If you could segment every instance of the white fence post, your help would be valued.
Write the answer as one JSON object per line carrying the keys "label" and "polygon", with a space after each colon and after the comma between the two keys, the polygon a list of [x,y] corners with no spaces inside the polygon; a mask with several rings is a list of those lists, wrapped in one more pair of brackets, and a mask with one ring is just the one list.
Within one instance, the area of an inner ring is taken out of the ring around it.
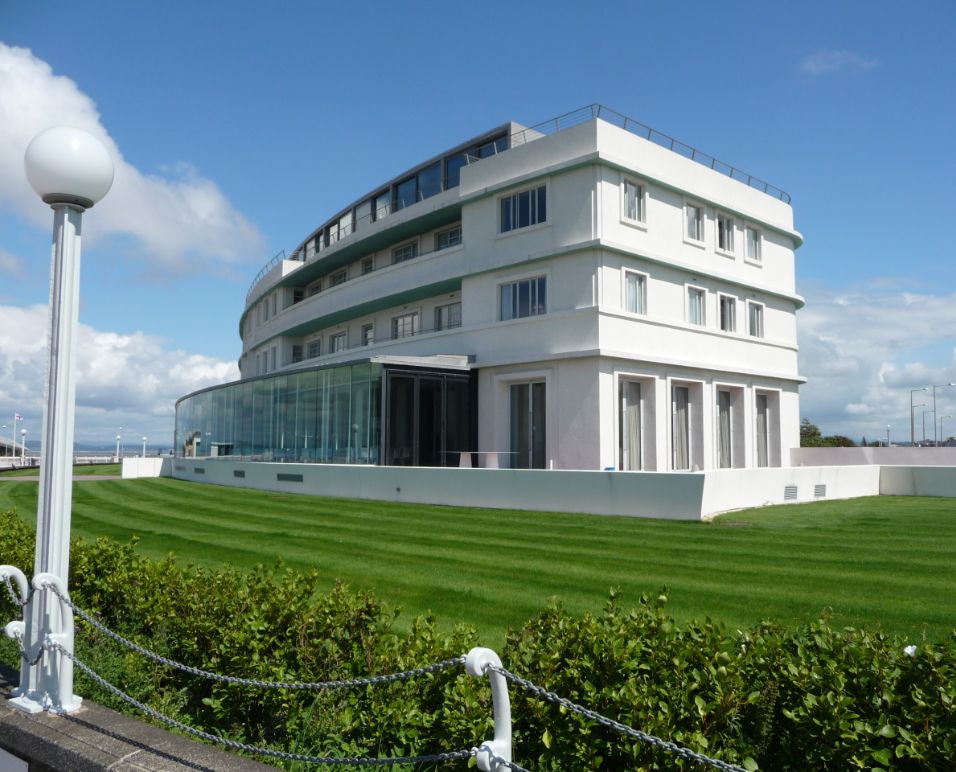
{"label": "white fence post", "polygon": [[[25,575],[17,567],[9,565],[0,565],[0,580],[12,579],[16,583],[19,594],[19,601],[22,611],[22,619],[8,622],[3,631],[8,638],[19,639],[22,645],[26,630],[25,619],[30,612],[30,605],[29,584]],[[21,660],[20,667],[20,686],[12,691],[12,696],[16,697],[28,692],[29,676],[29,669],[26,663]]]}
{"label": "white fence post", "polygon": [[494,740],[484,742],[477,750],[477,767],[484,772],[503,772],[507,768],[493,759],[496,757],[508,762],[512,762],[512,728],[510,700],[506,681],[503,675],[494,671],[488,672],[488,666],[502,667],[501,660],[493,650],[482,647],[477,647],[470,650],[466,656],[465,669],[471,675],[480,677],[488,674],[492,692],[494,727]]}

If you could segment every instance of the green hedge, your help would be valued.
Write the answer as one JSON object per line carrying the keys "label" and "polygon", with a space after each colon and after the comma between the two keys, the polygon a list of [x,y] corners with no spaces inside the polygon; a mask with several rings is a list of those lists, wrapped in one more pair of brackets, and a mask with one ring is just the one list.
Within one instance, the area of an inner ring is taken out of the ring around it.
{"label": "green hedge", "polygon": [[[600,613],[574,616],[554,605],[510,635],[500,657],[508,669],[559,694],[627,724],[707,754],[754,769],[950,769],[956,756],[956,637],[943,644],[922,644],[912,657],[903,651],[903,643],[873,631],[831,628],[824,618],[788,632],[768,623],[746,631],[729,631],[712,620],[679,625],[666,613],[666,595],[644,597],[631,609],[613,595]],[[393,629],[395,614],[370,595],[339,586],[327,594],[316,593],[317,576],[283,568],[211,571],[146,559],[130,544],[101,541],[73,544],[70,587],[73,600],[113,629],[170,658],[219,673],[269,680],[347,679],[402,670],[457,656],[479,643],[472,629],[441,633],[431,618],[418,618],[408,634]],[[155,665],[123,650],[78,621],[77,656],[133,696],[192,725],[247,742],[317,755],[405,755],[469,748],[492,736],[490,694],[485,681],[468,677],[458,668],[387,686],[319,693],[268,691],[219,684]],[[534,770],[686,768],[679,760],[511,687],[516,761]],[[0,560],[32,573],[33,534],[12,512],[0,516]],[[125,706],[78,674],[77,693],[124,711]],[[16,611],[3,592],[0,622],[14,618]],[[18,662],[12,643],[4,640],[0,653],[8,663]]]}

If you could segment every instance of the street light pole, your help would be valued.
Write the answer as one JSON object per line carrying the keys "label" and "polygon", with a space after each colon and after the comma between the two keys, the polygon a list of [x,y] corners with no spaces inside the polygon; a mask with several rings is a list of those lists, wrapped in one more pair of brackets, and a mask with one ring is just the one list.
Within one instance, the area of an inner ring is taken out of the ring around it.
{"label": "street light pole", "polygon": [[911,398],[911,446],[916,444],[915,443],[914,410],[913,398],[913,394],[918,391],[927,391],[929,387],[921,387],[916,389],[910,390]]}
{"label": "street light pole", "polygon": [[889,447],[890,445],[890,426],[888,423],[886,426],[886,446]]}
{"label": "street light pole", "polygon": [[121,436],[117,433],[116,438],[116,449],[115,454],[117,464],[120,462],[120,442]]}
{"label": "street light pole", "polygon": [[[72,483],[72,461],[75,415],[75,339],[78,323],[81,232],[82,214],[107,194],[113,182],[113,164],[108,150],[96,137],[76,127],[56,127],[41,132],[31,140],[25,154],[25,173],[32,187],[54,211],[51,263],[50,322],[47,398],[43,418],[34,575],[50,574],[64,591],[68,581]],[[50,648],[35,664],[21,663],[20,687],[9,704],[32,714],[46,709],[63,714],[79,709],[81,700],[73,694],[73,662],[58,650]],[[49,634],[72,655],[73,635],[64,630],[62,608],[49,585],[41,583],[24,609],[24,647],[32,661]]]}
{"label": "street light pole", "polygon": [[[933,404],[933,410],[934,418],[935,419],[937,407],[936,402],[936,389],[938,388],[951,387],[956,386],[956,383],[951,382],[946,384],[932,386]],[[933,429],[934,427],[934,448],[938,443],[936,428],[936,421],[934,420]]]}
{"label": "street light pole", "polygon": [[[926,407],[926,403],[919,403],[915,405],[911,405],[911,425],[912,428],[913,417],[913,411],[915,407]],[[915,437],[913,437],[913,433],[911,428],[911,438],[912,436],[911,443],[914,447],[916,445],[915,441]],[[924,421],[923,442],[925,445],[925,423]]]}
{"label": "street light pole", "polygon": [[942,442],[944,438],[943,427],[943,420],[947,418],[952,418],[952,415],[944,415],[939,417],[939,438]]}
{"label": "street light pole", "polygon": [[26,440],[25,440],[27,433],[27,429],[21,429],[21,462],[25,467],[26,443],[25,445]]}
{"label": "street light pole", "polygon": [[144,435],[142,438],[143,447],[142,454],[142,458],[146,458],[146,447],[147,437]]}

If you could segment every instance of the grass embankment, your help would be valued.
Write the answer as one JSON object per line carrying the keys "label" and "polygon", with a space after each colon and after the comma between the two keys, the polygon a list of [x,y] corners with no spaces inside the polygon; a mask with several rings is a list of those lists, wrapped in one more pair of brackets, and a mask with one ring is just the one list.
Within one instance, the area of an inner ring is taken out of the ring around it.
{"label": "grass embankment", "polygon": [[[74,486],[73,533],[85,537],[140,538],[142,552],[157,557],[173,551],[181,562],[248,567],[282,558],[293,567],[317,567],[327,588],[338,578],[358,589],[367,589],[403,611],[399,626],[406,626],[413,615],[432,610],[443,628],[462,621],[475,625],[489,646],[501,641],[508,626],[521,626],[555,596],[573,611],[600,608],[612,586],[620,591],[622,604],[636,603],[640,594],[669,586],[670,612],[683,621],[708,616],[739,628],[769,618],[788,626],[806,621],[831,607],[833,625],[875,626],[914,639],[942,640],[956,627],[956,566],[951,559],[956,540],[956,504],[946,499],[881,497],[739,511],[709,524],[327,499],[235,489],[164,479],[80,483]],[[0,509],[14,507],[30,521],[36,508],[36,482],[8,482],[0,486]]]}
{"label": "grass embankment", "polygon": [[[105,464],[78,464],[73,467],[73,472],[74,476],[90,476],[94,475],[111,476],[119,476],[121,473],[121,465],[117,463],[109,463]],[[39,476],[39,466],[28,466],[26,467],[0,470],[0,477],[35,477]]]}

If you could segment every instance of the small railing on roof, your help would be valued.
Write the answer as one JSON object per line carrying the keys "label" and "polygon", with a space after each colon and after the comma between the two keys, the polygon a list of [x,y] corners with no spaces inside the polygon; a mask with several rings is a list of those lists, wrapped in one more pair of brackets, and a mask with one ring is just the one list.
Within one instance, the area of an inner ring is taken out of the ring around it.
{"label": "small railing on roof", "polygon": [[[286,252],[283,248],[259,271],[253,280],[247,293],[247,299],[254,288],[262,278],[278,264],[287,259]],[[293,255],[291,259],[297,259],[301,260],[301,256]]]}
{"label": "small railing on roof", "polygon": [[[672,137],[600,104],[595,103],[522,130],[511,135],[508,150],[547,135],[551,135],[596,118],[612,124],[732,178],[786,203],[790,203],[791,196],[781,189]],[[482,158],[468,156],[469,163],[476,162]]]}

